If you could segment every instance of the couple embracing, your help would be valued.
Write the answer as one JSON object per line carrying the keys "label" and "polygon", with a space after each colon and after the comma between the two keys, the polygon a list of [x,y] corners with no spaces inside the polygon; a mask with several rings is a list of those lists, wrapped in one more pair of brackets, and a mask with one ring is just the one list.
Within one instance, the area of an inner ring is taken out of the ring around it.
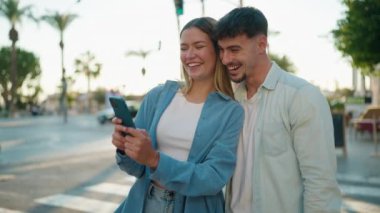
{"label": "couple embracing", "polygon": [[[184,26],[180,34],[180,56],[185,84],[169,81],[153,89],[146,94],[135,120],[136,129],[122,126],[119,118],[113,118],[115,129],[112,136],[112,142],[116,149],[116,160],[119,168],[137,179],[126,198],[115,212],[177,213],[226,212],[246,213],[255,212],[269,213],[324,212],[340,212],[340,192],[335,178],[336,164],[331,113],[325,99],[318,89],[307,82],[286,72],[268,57],[267,53],[268,41],[267,37],[268,27],[267,20],[260,10],[251,7],[235,8],[218,21],[207,17],[193,19]],[[236,83],[233,91],[231,81]]]}

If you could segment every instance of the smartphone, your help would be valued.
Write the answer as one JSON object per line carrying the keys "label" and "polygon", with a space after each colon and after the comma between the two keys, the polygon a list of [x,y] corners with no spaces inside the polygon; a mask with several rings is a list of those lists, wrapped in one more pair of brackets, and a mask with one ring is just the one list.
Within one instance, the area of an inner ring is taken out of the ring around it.
{"label": "smartphone", "polygon": [[135,128],[135,125],[131,114],[129,110],[126,102],[123,97],[119,96],[110,96],[109,99],[111,105],[114,111],[116,117],[122,120],[122,124],[123,126]]}

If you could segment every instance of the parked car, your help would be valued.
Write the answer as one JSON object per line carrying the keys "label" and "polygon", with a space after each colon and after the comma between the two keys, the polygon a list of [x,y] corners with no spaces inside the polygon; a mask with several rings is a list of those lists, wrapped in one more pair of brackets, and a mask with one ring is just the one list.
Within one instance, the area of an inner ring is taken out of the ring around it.
{"label": "parked car", "polygon": [[[110,107],[98,112],[97,115],[97,119],[100,124],[104,124],[108,122],[111,122],[112,118],[115,116],[114,113],[113,109]],[[126,102],[130,112],[133,118],[135,117],[141,104],[140,101],[128,100]]]}

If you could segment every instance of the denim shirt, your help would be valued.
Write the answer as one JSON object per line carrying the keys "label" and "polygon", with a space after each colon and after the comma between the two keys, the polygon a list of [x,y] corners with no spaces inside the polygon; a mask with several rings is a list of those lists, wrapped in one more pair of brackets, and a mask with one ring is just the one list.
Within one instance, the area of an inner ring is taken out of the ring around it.
{"label": "denim shirt", "polygon": [[[203,212],[224,212],[224,197],[222,191],[223,188],[232,175],[235,165],[236,159],[236,149],[239,136],[243,123],[244,115],[244,111],[240,105],[229,97],[223,94],[216,92],[209,94],[204,104],[196,129],[193,142],[191,147],[187,161],[178,161],[164,153],[160,153],[160,159],[156,170],[152,171],[148,168],[117,152],[116,155],[116,160],[120,169],[137,178],[127,197],[115,212],[130,212],[134,213],[143,212],[144,200],[147,195],[148,186],[152,180],[158,181],[165,188],[176,192],[174,204],[174,212],[202,213]],[[150,91],[145,97],[135,120],[136,128],[145,129],[149,132],[154,147],[157,148],[156,133],[157,125],[163,113],[170,103],[180,86],[177,82],[171,81],[167,81],[165,85],[158,86]]]}
{"label": "denim shirt", "polygon": [[[260,97],[255,128],[251,130],[254,135],[254,154],[248,158],[253,160],[253,173],[252,182],[253,191],[251,204],[253,210],[248,212],[268,213],[272,212],[295,213],[307,212],[311,213],[332,212],[340,212],[341,198],[340,191],[336,179],[336,162],[332,116],[326,99],[317,88],[304,80],[285,72],[274,62],[264,82],[257,92]],[[244,83],[235,90],[235,97],[240,102],[246,101],[247,94]],[[229,204],[231,198],[230,187],[227,186],[226,207],[230,213]]]}

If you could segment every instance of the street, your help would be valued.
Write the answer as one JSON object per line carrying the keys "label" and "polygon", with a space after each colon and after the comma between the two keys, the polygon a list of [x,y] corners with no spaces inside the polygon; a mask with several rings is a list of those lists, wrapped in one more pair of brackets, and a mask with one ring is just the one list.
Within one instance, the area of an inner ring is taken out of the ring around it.
{"label": "street", "polygon": [[[61,117],[37,117],[17,119],[0,119],[0,212],[57,212],[61,213],[72,212],[113,212],[125,197],[134,181],[134,178],[127,176],[116,167],[114,157],[114,148],[111,143],[112,124],[99,125],[94,116],[87,115],[69,117],[69,122],[64,125]],[[364,139],[355,142],[350,134],[350,140],[348,144],[348,156],[344,157],[340,150],[336,150],[338,162],[338,172],[337,176],[344,199],[342,212],[380,212],[380,158],[371,157],[370,153],[373,148],[373,143]]]}
{"label": "street", "polygon": [[[6,120],[0,120],[0,142],[1,146],[0,161],[0,212],[48,212],[54,210],[54,212],[112,212],[127,194],[130,186],[133,182],[133,178],[129,178],[120,171],[115,164],[113,147],[110,140],[112,131],[112,125],[99,125],[94,116],[72,116],[67,124],[63,124],[62,119],[58,117],[36,117],[24,119]],[[111,192],[103,191],[108,189],[112,188]]]}

